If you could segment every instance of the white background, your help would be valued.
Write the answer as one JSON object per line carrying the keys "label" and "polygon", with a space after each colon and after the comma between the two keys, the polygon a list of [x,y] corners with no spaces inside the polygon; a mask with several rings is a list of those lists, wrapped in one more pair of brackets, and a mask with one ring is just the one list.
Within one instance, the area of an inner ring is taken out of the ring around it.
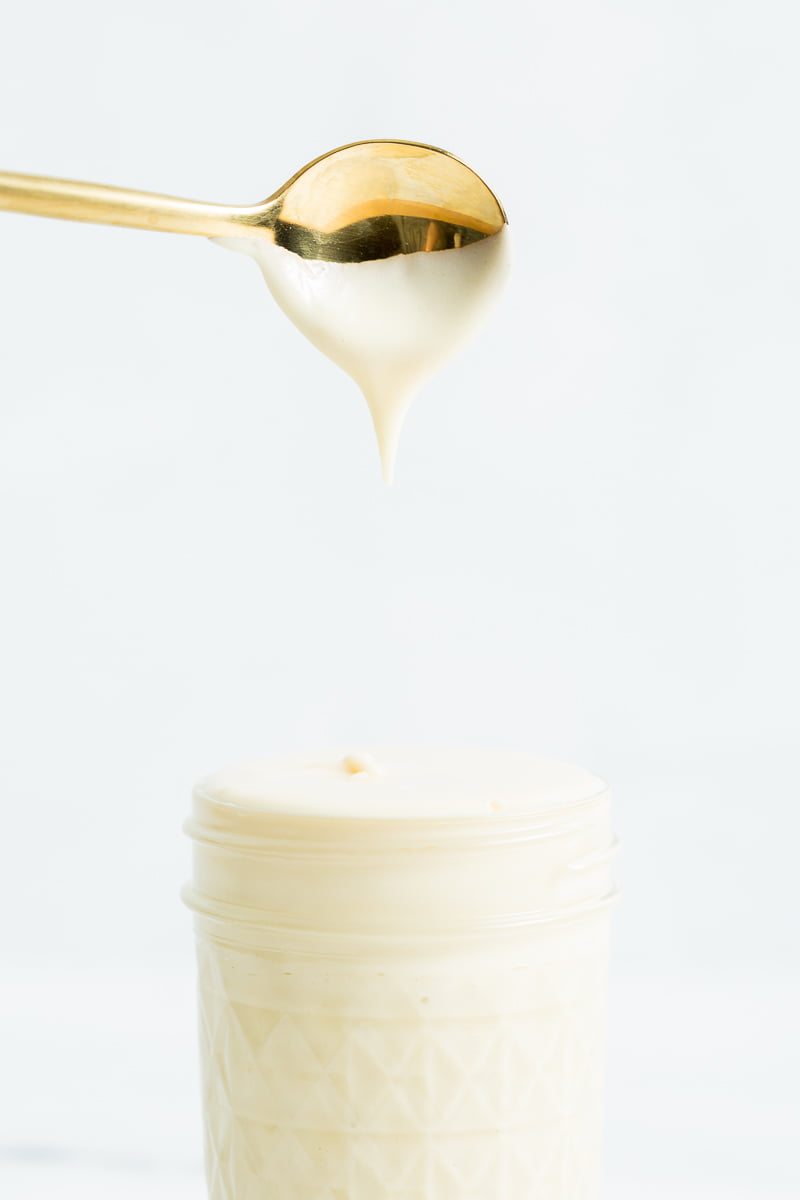
{"label": "white background", "polygon": [[0,836],[0,1192],[10,1200],[202,1197],[195,1071],[190,920],[177,899],[189,862],[180,828],[193,778],[228,762],[275,749],[375,742],[510,745],[578,761],[615,784],[625,897],[616,924],[608,1116],[607,1200],[780,1200],[798,1193],[797,898],[800,560],[797,546],[800,265],[795,5],[704,0],[568,0],[495,6],[408,0],[402,4],[142,1],[132,6],[46,0],[7,12],[0,37],[0,169],[92,179],[233,204],[258,201],[307,160],[348,140],[393,136],[445,145],[477,168],[508,207],[516,268],[502,308],[479,341],[419,397],[404,432],[395,487],[383,488],[365,405],[350,380],[305,344],[273,304],[254,265],[197,239],[0,215],[0,545],[2,549]]}

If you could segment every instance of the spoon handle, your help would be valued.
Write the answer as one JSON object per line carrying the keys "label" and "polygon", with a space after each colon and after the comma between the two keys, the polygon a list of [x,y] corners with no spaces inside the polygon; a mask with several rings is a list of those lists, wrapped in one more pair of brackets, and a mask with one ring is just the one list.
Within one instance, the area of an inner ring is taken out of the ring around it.
{"label": "spoon handle", "polygon": [[62,219],[206,236],[229,236],[252,234],[254,224],[264,224],[264,206],[240,208],[202,203],[161,195],[97,184],[10,173],[0,171],[0,209]]}

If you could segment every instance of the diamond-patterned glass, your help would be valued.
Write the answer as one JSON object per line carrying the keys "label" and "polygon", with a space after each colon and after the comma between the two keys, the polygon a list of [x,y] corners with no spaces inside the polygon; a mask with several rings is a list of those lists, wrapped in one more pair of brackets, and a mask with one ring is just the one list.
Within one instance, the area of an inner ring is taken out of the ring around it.
{"label": "diamond-patterned glass", "polygon": [[379,958],[300,956],[277,950],[250,950],[202,937],[199,943],[200,1007],[209,1200],[591,1200],[596,1196],[600,1150],[608,912],[597,912],[581,919],[544,924],[504,938],[448,947],[424,958],[388,945]]}

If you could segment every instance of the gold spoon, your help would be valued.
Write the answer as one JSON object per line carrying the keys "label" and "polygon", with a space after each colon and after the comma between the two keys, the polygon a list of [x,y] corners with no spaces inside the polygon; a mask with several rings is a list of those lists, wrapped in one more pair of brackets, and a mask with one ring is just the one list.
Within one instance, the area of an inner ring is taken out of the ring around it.
{"label": "gold spoon", "polygon": [[0,209],[65,219],[215,237],[267,238],[308,259],[348,262],[386,258],[398,254],[457,248],[498,232],[507,221],[499,201],[476,173],[448,152],[423,144],[390,139],[347,144],[310,162],[264,202],[248,207],[214,205],[103,185],[0,172]]}

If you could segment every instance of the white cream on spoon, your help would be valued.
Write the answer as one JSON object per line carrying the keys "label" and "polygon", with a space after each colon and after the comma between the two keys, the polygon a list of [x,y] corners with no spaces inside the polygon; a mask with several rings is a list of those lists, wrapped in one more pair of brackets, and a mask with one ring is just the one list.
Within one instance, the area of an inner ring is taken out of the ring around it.
{"label": "white cream on spoon", "polygon": [[251,255],[259,265],[273,297],[296,326],[317,348],[355,379],[367,400],[376,432],[385,482],[392,481],[399,434],[411,401],[421,385],[466,345],[500,294],[508,269],[508,234],[507,228],[457,249],[413,253],[364,262],[336,262],[304,258],[263,237],[256,239],[234,238],[216,239],[220,245]]}
{"label": "white cream on spoon", "polygon": [[349,143],[312,160],[262,203],[244,206],[216,205],[95,184],[0,172],[0,208],[54,217],[209,236],[256,259],[277,302],[303,333],[360,384],[373,415],[386,481],[391,479],[399,432],[408,406],[417,388],[465,344],[500,287],[506,270],[506,216],[497,198],[478,175],[452,154],[429,145],[394,138]]}

